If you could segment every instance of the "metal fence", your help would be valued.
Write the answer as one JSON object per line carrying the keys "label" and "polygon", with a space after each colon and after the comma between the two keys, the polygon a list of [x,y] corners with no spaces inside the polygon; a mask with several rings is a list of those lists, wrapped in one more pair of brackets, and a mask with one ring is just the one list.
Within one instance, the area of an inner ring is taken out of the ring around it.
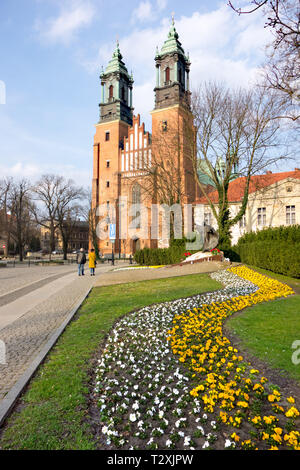
{"label": "metal fence", "polygon": [[[66,260],[56,258],[54,259],[39,259],[27,258],[21,262],[19,260],[15,259],[0,260],[0,268],[13,268],[24,267],[47,266],[55,266],[55,265],[59,266],[77,264],[76,257],[71,257]],[[113,261],[115,263],[121,262],[133,264],[133,257],[126,258],[115,255]],[[112,258],[111,254],[97,260],[97,264],[103,264],[107,263],[108,264],[112,262]]]}

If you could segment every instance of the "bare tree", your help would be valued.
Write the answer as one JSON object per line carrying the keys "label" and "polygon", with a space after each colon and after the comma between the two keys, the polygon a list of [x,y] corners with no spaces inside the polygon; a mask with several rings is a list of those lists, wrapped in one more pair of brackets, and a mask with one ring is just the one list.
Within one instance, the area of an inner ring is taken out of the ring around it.
{"label": "bare tree", "polygon": [[69,243],[69,241],[76,225],[80,219],[80,215],[82,211],[81,206],[73,205],[64,209],[59,210],[58,214],[58,220],[60,233],[61,233],[63,249],[64,257],[65,261],[67,259],[67,255]]}
{"label": "bare tree", "polygon": [[254,0],[249,2],[249,8],[244,10],[234,6],[234,2],[229,1],[229,5],[237,14],[250,14],[260,9],[266,18],[265,27],[271,29],[274,39],[267,53],[268,58],[265,70],[265,85],[268,89],[280,91],[282,103],[285,105],[285,111],[283,115],[277,116],[290,119],[294,121],[300,120],[300,113],[299,109],[300,101],[300,0],[270,0],[260,1]]}
{"label": "bare tree", "polygon": [[35,184],[34,191],[35,196],[42,204],[35,209],[35,218],[38,224],[49,230],[50,236],[49,247],[50,257],[51,259],[51,254],[55,249],[55,244],[56,232],[58,228],[57,214],[58,206],[58,198],[59,188],[63,181],[63,177],[57,175],[50,174],[46,175],[43,175],[39,181]]}
{"label": "bare tree", "polygon": [[84,190],[80,187],[75,186],[73,180],[66,180],[65,178],[61,177],[56,189],[57,207],[56,214],[58,226],[62,237],[63,245],[64,258],[66,261],[67,257],[68,243],[75,223],[79,220],[79,216],[81,209],[78,202],[84,198]]}
{"label": "bare tree", "polygon": [[13,178],[5,178],[0,181],[0,216],[1,228],[0,232],[4,238],[5,241],[4,256],[7,257],[9,252],[9,247],[11,243],[11,233],[12,219],[9,213],[9,197],[10,193],[13,183]]}
{"label": "bare tree", "polygon": [[[169,122],[163,122],[161,127],[152,139],[152,155],[150,161],[144,162],[143,167],[143,176],[141,182],[139,177],[130,179],[130,184],[133,188],[135,183],[139,183],[142,187],[143,200],[154,204],[165,205],[170,208],[175,205],[181,205],[183,210],[183,204],[189,202],[188,195],[191,195],[191,200],[193,200],[191,193],[191,187],[186,184],[187,178],[191,179],[194,188],[193,170],[191,165],[189,165],[190,159],[187,161],[189,168],[184,163],[185,158],[184,151],[186,151],[185,133],[179,125],[176,119],[167,121]],[[174,238],[174,213],[170,212],[170,238]],[[190,119],[187,118],[187,126],[193,130],[193,122],[192,117],[189,113]],[[182,230],[184,227],[184,218],[182,215]]]}
{"label": "bare tree", "polygon": [[[83,192],[82,188],[76,187],[72,180],[67,180],[62,176],[50,174],[42,176],[35,186],[34,191],[37,201],[42,202],[41,207],[35,208],[35,217],[37,222],[42,226],[48,229],[50,233],[50,257],[53,250],[55,250],[55,240],[57,231],[60,231],[62,238],[64,255],[64,259],[67,259],[68,242],[75,223],[78,219],[79,208],[77,206],[76,201],[80,200],[83,196]],[[72,216],[74,220],[72,223]]]}
{"label": "bare tree", "polygon": [[92,201],[92,191],[90,187],[89,189],[84,192],[84,197],[87,202],[82,208],[81,212],[84,219],[86,221],[89,223],[89,237],[95,251],[96,257],[99,258],[99,251],[97,231],[96,232],[98,216],[97,215],[97,208],[93,206]]}
{"label": "bare tree", "polygon": [[12,236],[16,242],[19,254],[20,261],[23,261],[24,255],[24,251],[26,244],[28,244],[35,228],[32,217],[33,205],[31,197],[31,183],[25,179],[20,180],[20,181],[12,183],[10,189],[8,197],[8,208],[12,218],[11,231]]}
{"label": "bare tree", "polygon": [[[230,228],[238,222],[245,213],[248,200],[249,186],[252,175],[260,173],[274,164],[286,157],[282,154],[282,144],[279,137],[280,121],[273,118],[280,112],[278,100],[270,94],[265,94],[262,89],[258,89],[246,91],[241,89],[235,91],[215,83],[208,83],[193,94],[192,104],[197,138],[195,143],[191,135],[191,143],[197,147],[197,151],[191,151],[195,180],[200,189],[201,194],[205,197],[217,222],[221,246],[230,246]],[[237,171],[237,166],[239,175],[244,177],[244,190],[242,202],[237,215],[231,217],[229,209],[228,191],[233,172]],[[210,178],[218,193],[218,204],[211,199],[211,194],[198,176],[199,162],[204,173]]]}

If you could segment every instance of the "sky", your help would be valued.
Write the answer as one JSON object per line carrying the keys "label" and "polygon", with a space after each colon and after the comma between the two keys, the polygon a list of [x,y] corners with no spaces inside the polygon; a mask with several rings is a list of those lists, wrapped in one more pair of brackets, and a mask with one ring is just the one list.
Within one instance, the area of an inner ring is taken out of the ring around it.
{"label": "sky", "polygon": [[196,89],[203,82],[210,79],[224,82],[231,86],[251,86],[257,77],[265,56],[265,47],[272,39],[270,32],[265,27],[262,13],[238,16],[227,5],[227,0],[130,0],[126,2],[118,0],[0,0],[0,178],[5,175],[29,178],[33,183],[44,173],[60,174],[75,181],[78,185],[91,186],[94,125],[99,121],[100,83],[99,77],[102,66],[106,67],[119,40],[121,53],[129,72],[133,71],[134,80],[133,99],[135,114],[140,114],[147,130],[151,132],[150,112],[154,106],[155,66],[154,59],[156,46],[162,47],[169,30],[173,12],[175,16],[175,25],[185,52],[189,52],[191,63],[191,88]]}

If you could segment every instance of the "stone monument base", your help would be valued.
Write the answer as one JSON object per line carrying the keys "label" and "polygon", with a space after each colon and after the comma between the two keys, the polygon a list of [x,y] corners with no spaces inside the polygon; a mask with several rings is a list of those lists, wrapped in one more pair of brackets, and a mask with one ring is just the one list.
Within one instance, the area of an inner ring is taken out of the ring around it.
{"label": "stone monument base", "polygon": [[187,263],[192,264],[197,262],[210,261],[223,261],[224,259],[224,254],[225,253],[221,252],[216,255],[212,255],[212,253],[210,252],[206,252],[200,251],[186,258],[181,264],[183,264]]}

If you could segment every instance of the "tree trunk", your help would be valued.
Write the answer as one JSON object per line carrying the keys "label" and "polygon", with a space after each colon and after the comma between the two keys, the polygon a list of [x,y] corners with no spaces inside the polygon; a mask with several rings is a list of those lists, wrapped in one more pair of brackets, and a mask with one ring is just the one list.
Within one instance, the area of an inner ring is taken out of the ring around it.
{"label": "tree trunk", "polygon": [[218,245],[222,248],[228,248],[231,246],[230,221],[230,217],[229,212],[228,203],[223,204],[219,204],[219,213],[217,223],[218,221],[219,241]]}

